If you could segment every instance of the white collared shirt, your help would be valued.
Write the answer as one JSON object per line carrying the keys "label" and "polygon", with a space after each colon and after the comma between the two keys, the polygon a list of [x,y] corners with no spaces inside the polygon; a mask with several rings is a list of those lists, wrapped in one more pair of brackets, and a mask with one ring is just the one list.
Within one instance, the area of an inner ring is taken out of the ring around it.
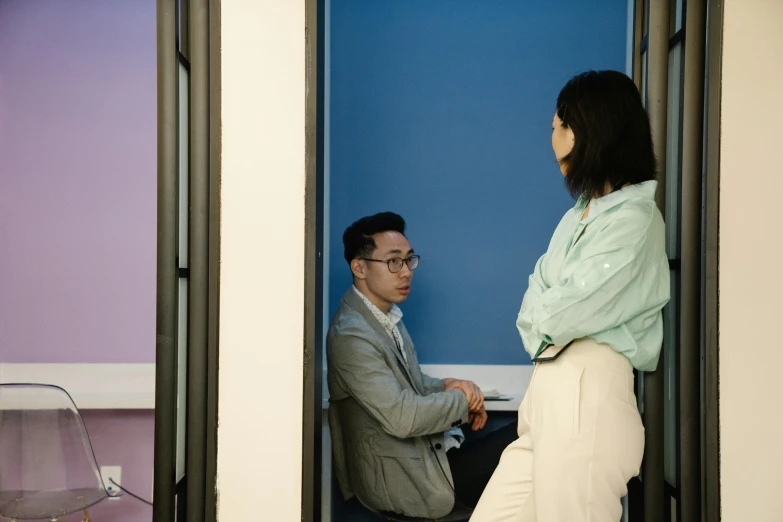
{"label": "white collared shirt", "polygon": [[401,320],[403,315],[401,310],[396,304],[392,304],[388,313],[384,313],[375,305],[360,291],[354,286],[351,287],[362,300],[377,320],[378,320],[395,342],[401,353],[406,365],[408,364],[407,356],[404,347],[404,343],[397,325]]}

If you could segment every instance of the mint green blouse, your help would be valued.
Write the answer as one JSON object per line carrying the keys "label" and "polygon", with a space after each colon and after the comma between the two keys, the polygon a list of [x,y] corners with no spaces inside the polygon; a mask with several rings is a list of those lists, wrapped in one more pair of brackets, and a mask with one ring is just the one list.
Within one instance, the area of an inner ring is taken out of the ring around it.
{"label": "mint green blouse", "polygon": [[[656,368],[660,353],[663,334],[662,309],[670,299],[670,277],[665,245],[665,229],[663,220],[654,200],[657,182],[649,181],[626,187],[598,199],[580,198],[575,207],[567,212],[555,230],[547,251],[537,262],[519,312],[517,324],[525,349],[531,356],[535,356],[548,344],[563,345],[573,340],[589,337],[606,344],[627,357],[635,368],[650,372]],[[585,220],[581,219],[586,207],[591,201],[589,213]]]}

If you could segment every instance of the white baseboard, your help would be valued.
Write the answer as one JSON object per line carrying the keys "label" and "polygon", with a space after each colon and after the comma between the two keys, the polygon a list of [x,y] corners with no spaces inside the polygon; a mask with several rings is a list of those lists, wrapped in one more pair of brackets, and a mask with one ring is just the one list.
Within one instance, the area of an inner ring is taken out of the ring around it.
{"label": "white baseboard", "polygon": [[[155,364],[90,364],[28,364],[0,363],[0,383],[33,383],[58,385],[68,391],[79,409],[154,409],[155,389]],[[512,401],[499,401],[487,402],[487,410],[508,411],[517,409],[531,378],[533,365],[421,365],[423,372],[434,377],[452,377],[473,380],[484,390],[491,389],[512,397]],[[324,393],[324,408],[328,407],[328,393]]]}
{"label": "white baseboard", "polygon": [[0,383],[28,383],[57,385],[66,390],[80,409],[154,409],[155,401],[155,364],[67,364],[28,364],[0,363]]}

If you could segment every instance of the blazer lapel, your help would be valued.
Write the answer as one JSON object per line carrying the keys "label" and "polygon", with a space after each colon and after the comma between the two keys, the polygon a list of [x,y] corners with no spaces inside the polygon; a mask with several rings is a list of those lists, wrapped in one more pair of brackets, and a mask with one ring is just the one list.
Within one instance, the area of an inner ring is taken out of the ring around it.
{"label": "blazer lapel", "polygon": [[[359,312],[366,322],[373,330],[381,340],[381,344],[385,349],[393,354],[406,377],[408,382],[418,394],[422,395],[424,393],[417,384],[400,350],[392,337],[365,304],[352,288],[349,288],[343,298],[346,304],[353,309]],[[407,347],[403,346],[410,362],[414,360]]]}
{"label": "blazer lapel", "polygon": [[421,395],[425,394],[424,390],[425,390],[421,371],[416,353],[414,344],[402,320],[398,324],[398,328],[402,337],[407,358],[413,381],[414,386]]}

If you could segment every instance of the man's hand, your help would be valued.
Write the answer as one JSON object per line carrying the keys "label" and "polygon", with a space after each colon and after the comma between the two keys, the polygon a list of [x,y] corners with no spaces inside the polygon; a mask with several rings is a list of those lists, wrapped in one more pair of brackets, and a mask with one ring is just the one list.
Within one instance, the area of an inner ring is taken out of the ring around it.
{"label": "man's hand", "polygon": [[483,409],[484,396],[479,387],[472,381],[449,378],[444,379],[445,390],[459,389],[465,393],[469,403],[469,412],[478,412]]}
{"label": "man's hand", "polygon": [[473,431],[477,431],[483,428],[486,424],[488,416],[486,411],[483,405],[480,410],[477,412],[469,414],[469,423],[471,423]]}

